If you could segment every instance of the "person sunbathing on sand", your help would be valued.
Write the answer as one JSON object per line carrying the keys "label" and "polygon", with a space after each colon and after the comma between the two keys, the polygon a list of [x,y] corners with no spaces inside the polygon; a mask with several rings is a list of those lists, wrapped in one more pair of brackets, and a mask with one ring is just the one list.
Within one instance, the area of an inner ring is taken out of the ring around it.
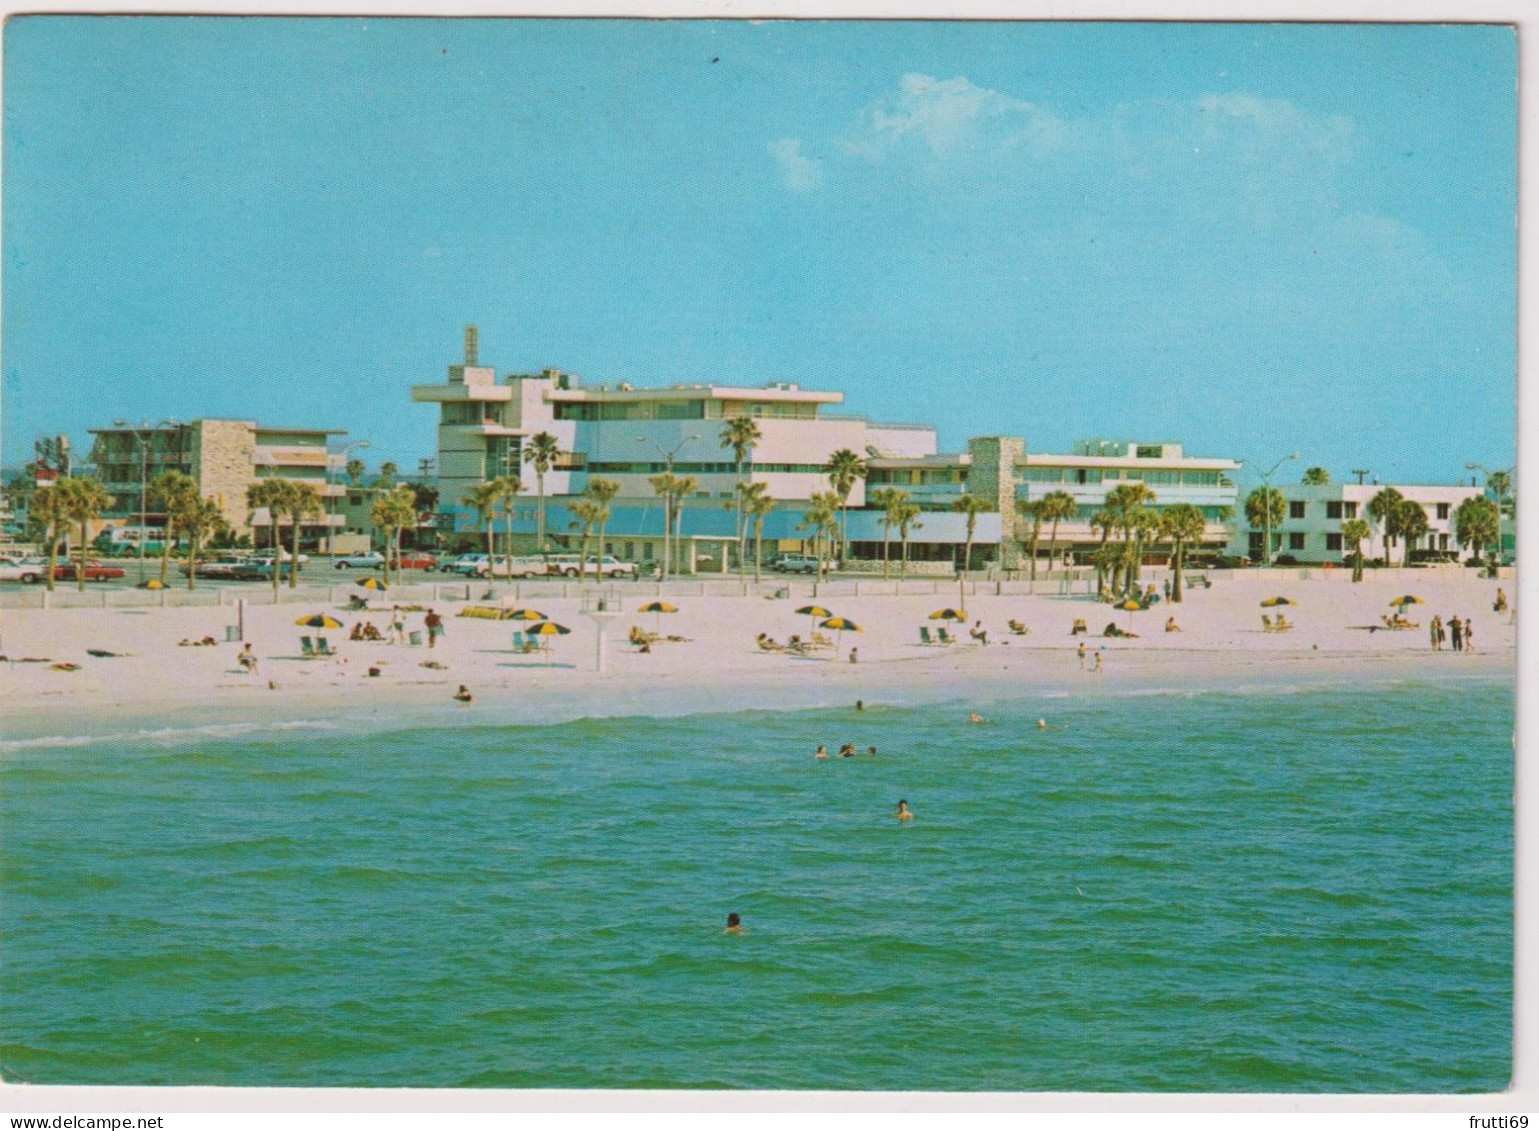
{"label": "person sunbathing on sand", "polygon": [[473,702],[473,695],[468,689],[466,685],[459,685],[458,689],[452,698],[456,701],[469,704]]}
{"label": "person sunbathing on sand", "polygon": [[1177,623],[1173,615],[1167,621],[1165,625],[1165,632],[1169,633],[1174,632],[1179,632],[1183,631]]}

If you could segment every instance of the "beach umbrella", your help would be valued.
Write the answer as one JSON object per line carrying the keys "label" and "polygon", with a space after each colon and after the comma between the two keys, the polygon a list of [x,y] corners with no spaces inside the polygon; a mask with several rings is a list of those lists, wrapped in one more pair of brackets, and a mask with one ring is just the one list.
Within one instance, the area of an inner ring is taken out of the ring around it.
{"label": "beach umbrella", "polygon": [[655,627],[660,628],[660,615],[664,613],[678,613],[678,608],[664,601],[653,601],[640,607],[639,612],[646,613],[654,613]]}
{"label": "beach umbrella", "polygon": [[932,620],[945,620],[959,622],[964,622],[968,619],[965,610],[959,610],[948,607],[931,613],[928,618]]}
{"label": "beach umbrella", "polygon": [[152,578],[138,584],[138,588],[149,590],[160,590],[165,588],[164,584],[158,579]]}
{"label": "beach umbrella", "polygon": [[544,621],[548,619],[544,613],[531,609],[517,609],[508,614],[502,619],[510,619],[540,621]]}
{"label": "beach umbrella", "polygon": [[825,629],[833,629],[839,634],[836,643],[836,655],[842,644],[842,632],[847,630],[858,633],[864,631],[859,625],[845,617],[831,617],[822,623],[821,627]]}
{"label": "beach umbrella", "polygon": [[1275,596],[1264,599],[1260,603],[1260,607],[1268,608],[1282,606],[1296,606],[1297,602],[1289,598],[1281,596]]}
{"label": "beach umbrella", "polygon": [[1395,598],[1388,603],[1391,607],[1402,608],[1414,604],[1423,604],[1422,598],[1412,595],[1406,595]]}
{"label": "beach umbrella", "polygon": [[809,636],[811,636],[815,617],[833,617],[832,611],[817,605],[810,605],[795,610],[796,615],[809,615]]}
{"label": "beach umbrella", "polygon": [[323,613],[319,613],[306,617],[302,617],[295,621],[296,625],[302,627],[333,629],[340,629],[344,626],[335,619]]}
{"label": "beach umbrella", "polygon": [[[1115,605],[1114,608],[1130,612],[1143,611],[1147,608],[1145,605],[1137,600],[1130,598]],[[1130,615],[1129,624],[1129,631],[1131,630],[1132,624],[1132,619]]]}
{"label": "beach umbrella", "polygon": [[527,635],[534,636],[553,636],[570,634],[571,629],[551,621],[546,621],[527,630]]}
{"label": "beach umbrella", "polygon": [[368,590],[379,591],[384,591],[388,589],[388,585],[380,578],[371,576],[357,580],[355,584],[360,587]]}

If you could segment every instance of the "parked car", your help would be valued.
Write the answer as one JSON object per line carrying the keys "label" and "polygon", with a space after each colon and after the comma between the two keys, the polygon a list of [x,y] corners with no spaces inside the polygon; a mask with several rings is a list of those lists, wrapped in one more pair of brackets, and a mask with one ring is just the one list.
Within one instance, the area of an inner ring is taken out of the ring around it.
{"label": "parked car", "polygon": [[438,564],[437,560],[433,555],[412,551],[403,551],[396,565],[399,569],[408,570],[414,569],[423,570],[431,570],[437,568]]}
{"label": "parked car", "polygon": [[[604,555],[598,563],[591,556],[583,573],[590,575],[596,570],[604,577],[636,577],[639,569],[635,563],[621,561],[610,555]],[[577,578],[580,570],[579,555],[575,554],[552,555],[548,560],[547,572],[551,574],[559,574],[568,578]]]}
{"label": "parked car", "polygon": [[549,568],[544,558],[538,555],[514,556],[510,563],[505,557],[499,556],[495,559],[495,565],[481,554],[482,560],[474,572],[477,577],[488,577],[525,578],[547,575]]}
{"label": "parked car", "polygon": [[333,559],[334,569],[341,570],[358,568],[365,569],[376,569],[382,567],[385,560],[383,555],[376,551],[368,551],[338,556]]}
{"label": "parked car", "polygon": [[[197,561],[194,568],[197,576],[210,579],[233,579],[247,563],[245,559],[213,559]],[[179,568],[184,577],[189,571],[189,566],[184,563]]]}
{"label": "parked car", "polygon": [[30,558],[10,558],[0,563],[0,581],[17,581],[28,584],[40,583],[45,579],[47,566],[44,560]]}
{"label": "parked car", "polygon": [[484,553],[466,553],[441,563],[439,567],[442,571],[470,576],[483,574],[488,561],[488,555]]}
{"label": "parked car", "polygon": [[[819,560],[816,556],[797,554],[783,556],[771,564],[771,569],[783,573],[798,573],[813,574],[817,572],[819,567]],[[833,561],[824,562],[826,570],[832,571],[837,568],[837,563]]]}
{"label": "parked car", "polygon": [[[99,560],[87,559],[83,571],[85,580],[91,582],[101,582],[126,577],[125,571],[118,567],[105,564]],[[56,581],[63,580],[74,581],[79,580],[80,564],[72,559],[66,562],[62,560],[55,565],[53,577]]]}

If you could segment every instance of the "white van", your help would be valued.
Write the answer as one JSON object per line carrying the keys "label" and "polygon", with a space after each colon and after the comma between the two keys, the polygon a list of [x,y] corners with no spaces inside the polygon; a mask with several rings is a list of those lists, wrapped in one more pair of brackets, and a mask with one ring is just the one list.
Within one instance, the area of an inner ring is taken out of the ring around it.
{"label": "white van", "polygon": [[[604,555],[601,560],[596,562],[591,554],[587,560],[587,566],[581,570],[585,576],[593,576],[596,572],[605,577],[635,577],[639,571],[635,563],[621,561],[610,555]],[[580,567],[580,556],[576,554],[551,555],[548,560],[548,572],[574,579],[578,578]]]}
{"label": "white van", "polygon": [[481,577],[516,578],[526,578],[546,575],[548,571],[545,559],[539,555],[514,556],[510,563],[506,557],[500,555],[489,562],[484,560],[475,568],[475,575]]}

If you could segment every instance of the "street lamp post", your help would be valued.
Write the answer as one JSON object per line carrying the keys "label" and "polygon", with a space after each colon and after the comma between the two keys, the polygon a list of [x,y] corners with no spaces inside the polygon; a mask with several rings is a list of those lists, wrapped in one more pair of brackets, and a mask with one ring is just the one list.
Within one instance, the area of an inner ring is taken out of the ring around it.
{"label": "street lamp post", "polygon": [[[329,462],[326,471],[327,492],[326,507],[327,549],[330,556],[335,558],[334,533],[332,521],[333,513],[333,497],[331,489],[333,485],[331,466]],[[340,454],[344,473],[350,452],[370,447],[370,443],[364,439],[350,443],[344,446]]]}
{"label": "street lamp post", "polygon": [[1299,458],[1298,453],[1293,453],[1280,459],[1262,476],[1264,488],[1263,501],[1263,506],[1265,525],[1263,564],[1269,567],[1272,563],[1270,485],[1271,476],[1285,463]]}
{"label": "street lamp post", "polygon": [[[139,428],[130,428],[126,420],[113,421],[115,427],[128,430],[140,451],[141,462],[140,521],[136,538],[138,546],[138,580],[141,585],[145,582],[146,563],[145,559],[147,520],[147,474],[149,449],[155,432],[162,427],[178,427],[180,422],[173,420],[163,420],[153,427],[147,420],[142,420]],[[169,514],[166,528],[163,537],[169,536]]]}
{"label": "street lamp post", "polygon": [[[651,445],[664,457],[667,476],[672,477],[674,460],[681,449],[688,443],[702,441],[697,433],[684,438],[670,450],[664,448],[656,441],[644,436],[637,436],[637,442]],[[667,580],[670,573],[671,560],[670,555],[670,527],[671,495],[665,497],[665,513],[663,555],[663,579]]]}

